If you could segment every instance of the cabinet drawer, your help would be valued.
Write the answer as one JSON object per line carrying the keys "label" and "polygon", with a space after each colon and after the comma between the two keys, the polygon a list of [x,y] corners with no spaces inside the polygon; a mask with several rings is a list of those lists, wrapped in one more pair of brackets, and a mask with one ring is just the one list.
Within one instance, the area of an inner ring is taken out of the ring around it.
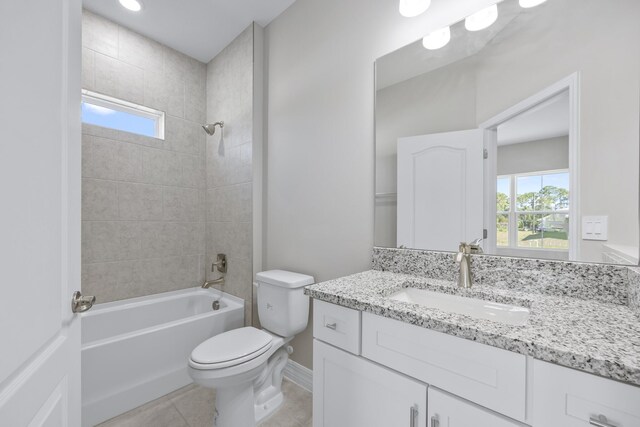
{"label": "cabinet drawer", "polygon": [[362,341],[362,356],[372,360],[446,391],[517,420],[524,421],[526,413],[526,356],[437,332],[424,328],[363,312]]}
{"label": "cabinet drawer", "polygon": [[428,425],[442,427],[458,427],[464,426],[487,427],[523,427],[525,425],[509,419],[485,409],[471,403],[455,397],[432,387],[428,389]]}
{"label": "cabinet drawer", "polygon": [[533,427],[584,427],[591,426],[590,418],[596,418],[601,415],[605,416],[611,426],[620,427],[640,427],[640,388],[549,363],[535,360],[533,364]]}
{"label": "cabinet drawer", "polygon": [[360,355],[360,348],[361,312],[318,300],[314,300],[313,329],[313,334],[315,338],[321,340],[355,354]]}

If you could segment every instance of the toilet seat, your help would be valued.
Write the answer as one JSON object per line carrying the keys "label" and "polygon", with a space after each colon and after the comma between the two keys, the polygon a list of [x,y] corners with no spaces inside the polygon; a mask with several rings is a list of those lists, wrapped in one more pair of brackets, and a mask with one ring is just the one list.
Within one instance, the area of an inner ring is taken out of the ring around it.
{"label": "toilet seat", "polygon": [[220,369],[235,366],[257,358],[268,351],[273,346],[273,336],[261,330],[251,327],[244,327],[222,333],[211,338],[203,342],[192,351],[189,363],[193,367],[199,369]]}

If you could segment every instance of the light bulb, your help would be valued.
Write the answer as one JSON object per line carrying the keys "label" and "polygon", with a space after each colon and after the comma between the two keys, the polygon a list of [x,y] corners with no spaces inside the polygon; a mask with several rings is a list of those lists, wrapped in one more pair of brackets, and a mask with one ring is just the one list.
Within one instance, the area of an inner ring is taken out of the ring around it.
{"label": "light bulb", "polygon": [[414,17],[419,15],[425,12],[429,7],[431,3],[431,0],[399,0],[399,11],[402,16],[407,17]]}
{"label": "light bulb", "polygon": [[435,31],[429,34],[423,38],[423,45],[426,49],[433,50],[439,49],[447,45],[451,38],[450,27],[447,26],[441,29]]}
{"label": "light bulb", "polygon": [[140,1],[136,0],[119,0],[119,3],[125,8],[131,11],[137,12],[141,10],[142,9],[142,5]]}
{"label": "light bulb", "polygon": [[498,14],[498,10],[497,3],[491,6],[481,10],[469,16],[465,20],[465,28],[469,31],[478,31],[486,28],[490,26],[497,20]]}
{"label": "light bulb", "polygon": [[532,8],[537,6],[547,1],[548,0],[519,0],[519,3],[522,8]]}

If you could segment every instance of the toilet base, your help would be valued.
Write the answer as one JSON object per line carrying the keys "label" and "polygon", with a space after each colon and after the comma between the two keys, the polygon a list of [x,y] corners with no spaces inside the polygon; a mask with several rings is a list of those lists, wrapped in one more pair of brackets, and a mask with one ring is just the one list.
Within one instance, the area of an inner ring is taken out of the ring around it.
{"label": "toilet base", "polygon": [[282,389],[283,372],[289,358],[289,353],[292,347],[282,346],[270,357],[266,368],[263,375],[254,382],[255,398],[254,410],[256,423],[263,421],[275,412],[280,406],[284,400]]}
{"label": "toilet base", "polygon": [[255,418],[255,423],[257,424],[265,420],[277,411],[284,401],[284,396],[281,391],[269,399],[268,401],[261,404],[254,404]]}
{"label": "toilet base", "polygon": [[213,423],[213,427],[252,427],[256,424],[253,414],[254,399],[252,386],[245,384],[234,387],[226,387],[219,390],[216,395],[216,406]]}
{"label": "toilet base", "polygon": [[292,348],[286,345],[291,340],[287,338],[269,358],[266,362],[240,374],[229,377],[208,378],[208,372],[190,368],[190,374],[196,382],[206,387],[216,388],[216,409],[213,422],[213,427],[254,427],[271,416],[282,404],[284,400],[282,388],[283,373]]}

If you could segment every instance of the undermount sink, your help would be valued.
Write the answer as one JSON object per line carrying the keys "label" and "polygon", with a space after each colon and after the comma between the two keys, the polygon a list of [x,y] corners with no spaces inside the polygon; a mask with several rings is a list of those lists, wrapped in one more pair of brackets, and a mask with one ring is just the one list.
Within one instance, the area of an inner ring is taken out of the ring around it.
{"label": "undermount sink", "polygon": [[530,312],[528,308],[512,305],[453,295],[416,288],[405,288],[390,295],[388,298],[396,301],[414,304],[429,308],[434,308],[446,312],[470,316],[474,318],[487,320],[517,326],[525,325],[528,319]]}

